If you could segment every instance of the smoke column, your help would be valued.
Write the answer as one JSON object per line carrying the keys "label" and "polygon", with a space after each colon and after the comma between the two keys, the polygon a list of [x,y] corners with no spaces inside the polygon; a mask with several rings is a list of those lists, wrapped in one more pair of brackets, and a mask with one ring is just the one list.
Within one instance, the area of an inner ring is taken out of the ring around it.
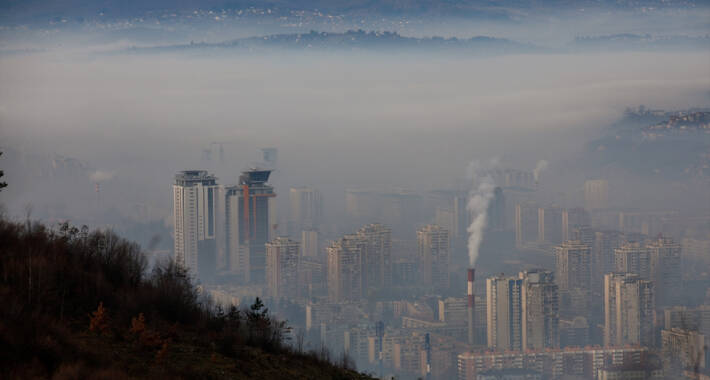
{"label": "smoke column", "polygon": [[[473,186],[469,193],[469,200],[467,204],[467,211],[472,215],[472,221],[467,230],[469,234],[468,243],[469,258],[470,268],[473,268],[479,254],[479,250],[483,235],[483,232],[487,224],[487,215],[489,204],[494,195],[495,184],[493,179],[490,174],[478,161],[474,161],[469,165],[468,172],[468,176],[471,180]],[[491,161],[491,166],[495,166],[495,161]]]}
{"label": "smoke column", "polygon": [[533,171],[534,181],[537,183],[539,179],[539,176],[541,172],[547,169],[549,163],[545,160],[544,159],[537,162],[536,166]]}

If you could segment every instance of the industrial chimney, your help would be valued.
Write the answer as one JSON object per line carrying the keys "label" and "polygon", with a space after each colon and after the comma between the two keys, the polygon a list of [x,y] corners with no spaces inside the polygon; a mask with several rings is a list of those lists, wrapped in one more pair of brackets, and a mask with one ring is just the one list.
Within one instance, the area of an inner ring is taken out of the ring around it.
{"label": "industrial chimney", "polygon": [[469,268],[467,275],[468,281],[467,285],[468,307],[468,341],[469,345],[474,345],[475,341],[474,337],[475,335],[474,315],[475,309],[474,282],[475,274],[475,268]]}

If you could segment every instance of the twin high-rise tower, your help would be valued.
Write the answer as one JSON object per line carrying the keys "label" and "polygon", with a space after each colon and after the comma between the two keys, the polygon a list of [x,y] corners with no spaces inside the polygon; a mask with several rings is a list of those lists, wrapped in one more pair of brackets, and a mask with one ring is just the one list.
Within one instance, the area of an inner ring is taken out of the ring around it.
{"label": "twin high-rise tower", "polygon": [[175,258],[177,263],[188,269],[193,275],[205,280],[212,277],[219,271],[240,277],[244,282],[261,283],[265,282],[266,252],[265,244],[273,237],[274,203],[275,194],[272,186],[267,184],[271,171],[254,169],[241,173],[238,185],[230,186],[221,186],[217,184],[217,178],[204,171],[184,171],[177,174],[173,187],[174,205]]}
{"label": "twin high-rise tower", "polygon": [[216,266],[217,198],[218,187],[215,177],[201,170],[179,172],[176,176],[173,187],[174,207],[174,253],[177,264],[187,269],[194,275],[205,278],[213,276]]}

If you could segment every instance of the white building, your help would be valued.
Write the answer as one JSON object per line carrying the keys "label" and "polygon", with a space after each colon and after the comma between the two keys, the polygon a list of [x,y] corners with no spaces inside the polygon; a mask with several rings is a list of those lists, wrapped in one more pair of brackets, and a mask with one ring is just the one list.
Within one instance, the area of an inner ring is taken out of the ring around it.
{"label": "white building", "polygon": [[216,177],[203,170],[194,170],[192,171],[182,171],[175,176],[175,182],[173,186],[174,206],[174,257],[178,264],[189,270],[190,274],[204,279],[213,275],[216,269],[216,255],[215,236],[217,219],[216,215],[217,205],[217,190]]}

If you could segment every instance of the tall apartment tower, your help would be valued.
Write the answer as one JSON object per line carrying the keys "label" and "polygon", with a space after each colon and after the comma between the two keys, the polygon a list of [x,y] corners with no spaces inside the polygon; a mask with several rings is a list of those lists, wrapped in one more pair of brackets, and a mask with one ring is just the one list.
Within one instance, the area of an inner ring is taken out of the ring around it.
{"label": "tall apartment tower", "polygon": [[362,261],[363,268],[362,273],[363,277],[362,282],[364,291],[371,288],[376,289],[383,289],[388,288],[392,285],[391,234],[391,229],[381,224],[370,224],[361,228],[357,233],[363,244]]}
{"label": "tall apartment tower", "polygon": [[241,279],[244,283],[248,283],[250,279],[250,275],[249,254],[248,247],[240,236],[240,221],[243,220],[243,209],[242,189],[237,186],[225,186],[220,189],[220,220],[218,232],[218,250],[221,258],[224,262],[224,269]]}
{"label": "tall apartment tower", "polygon": [[641,279],[638,275],[629,273],[611,273],[604,276],[604,342],[605,346],[641,345],[652,346],[654,342],[654,311],[655,307],[654,298],[654,287],[652,282]]}
{"label": "tall apartment tower", "polygon": [[571,317],[580,315],[584,316],[588,315],[591,280],[591,250],[589,246],[577,240],[573,240],[565,242],[559,246],[555,247],[556,271],[556,280],[558,285],[561,298],[561,308],[566,317]]}
{"label": "tall apartment tower", "polygon": [[301,244],[285,237],[279,237],[265,244],[266,250],[266,281],[269,295],[274,298],[287,298],[292,300],[298,297],[298,292],[300,285],[298,280],[300,255],[299,250]]}
{"label": "tall apartment tower", "polygon": [[304,257],[319,258],[319,233],[315,230],[302,230],[301,233],[301,252]]}
{"label": "tall apartment tower", "polygon": [[522,309],[522,349],[558,348],[560,343],[559,328],[559,304],[558,287],[554,280],[554,272],[537,269],[519,273],[519,278],[523,280],[523,287],[521,301]]}
{"label": "tall apartment tower", "polygon": [[652,241],[647,244],[651,260],[651,270],[652,280],[656,286],[657,305],[662,306],[671,306],[681,295],[682,288],[681,255],[681,246],[670,238],[658,237],[658,239]]}
{"label": "tall apartment tower", "polygon": [[239,185],[226,189],[229,202],[225,202],[225,208],[231,210],[230,218],[226,224],[226,229],[232,231],[231,236],[237,235],[238,246],[230,245],[230,250],[237,253],[235,256],[239,256],[240,249],[242,258],[241,268],[248,271],[248,276],[244,276],[250,283],[265,283],[266,255],[265,244],[274,237],[273,221],[275,220],[275,195],[273,187],[267,184],[271,170],[253,170],[242,172],[239,178]]}
{"label": "tall apartment tower", "polygon": [[539,229],[538,225],[539,217],[539,208],[535,203],[529,202],[524,202],[526,203],[517,204],[515,208],[515,220],[516,242],[516,247],[523,247],[526,243],[537,242],[539,235]]}
{"label": "tall apartment tower", "polygon": [[620,247],[614,250],[615,254],[615,271],[621,273],[632,273],[641,277],[642,279],[651,280],[652,268],[651,257],[649,249],[636,242],[630,242],[621,245]]}
{"label": "tall apartment tower", "polygon": [[338,240],[334,241],[326,248],[327,256],[327,273],[328,295],[332,302],[351,301],[357,301],[361,299],[363,293],[362,280],[362,252],[364,248],[361,238],[355,234],[345,235],[345,236]]}
{"label": "tall apartment tower", "polygon": [[564,214],[562,209],[558,207],[550,206],[552,207],[538,208],[538,243],[560,244],[563,240],[563,218]]}
{"label": "tall apartment tower", "polygon": [[607,180],[596,179],[598,180],[587,180],[584,185],[585,207],[588,210],[608,209],[608,200],[609,186]]}
{"label": "tall apartment tower", "polygon": [[174,203],[173,207],[174,233],[174,256],[177,264],[189,270],[190,274],[204,280],[208,280],[214,275],[216,268],[216,240],[215,236],[217,219],[217,194],[218,186],[216,182],[216,177],[203,170],[181,171],[175,177],[173,188]]}
{"label": "tall apartment tower", "polygon": [[563,210],[562,215],[562,237],[563,241],[575,239],[574,230],[583,227],[591,226],[591,218],[589,213],[584,208],[572,208]]}
{"label": "tall apartment tower", "polygon": [[496,187],[494,190],[494,195],[489,206],[488,213],[489,222],[488,224],[490,228],[498,230],[506,229],[505,204],[505,198],[502,187]]}
{"label": "tall apartment tower", "polygon": [[321,193],[316,189],[309,187],[295,187],[290,189],[289,196],[290,206],[289,227],[293,236],[296,236],[304,230],[318,230],[323,221],[323,199]]}
{"label": "tall apartment tower", "polygon": [[487,278],[486,283],[487,311],[486,315],[487,323],[487,342],[489,348],[500,351],[509,350],[521,350],[523,346],[523,308],[522,304],[523,280],[519,278],[509,277],[502,276]]}
{"label": "tall apartment tower", "polygon": [[615,250],[621,247],[625,240],[625,238],[622,232],[613,230],[596,231],[594,235],[593,256],[593,285],[596,291],[602,291],[603,287],[603,279],[605,274],[616,271],[615,256]]}
{"label": "tall apartment tower", "polygon": [[445,229],[437,225],[427,225],[417,231],[419,268],[421,285],[430,287],[436,289],[448,289],[450,285],[449,278],[450,249],[449,232]]}

